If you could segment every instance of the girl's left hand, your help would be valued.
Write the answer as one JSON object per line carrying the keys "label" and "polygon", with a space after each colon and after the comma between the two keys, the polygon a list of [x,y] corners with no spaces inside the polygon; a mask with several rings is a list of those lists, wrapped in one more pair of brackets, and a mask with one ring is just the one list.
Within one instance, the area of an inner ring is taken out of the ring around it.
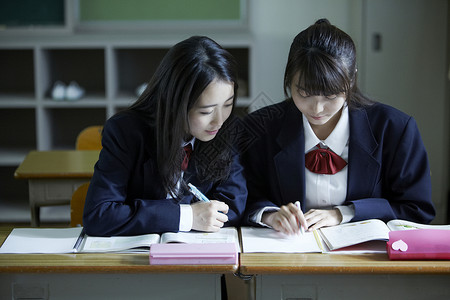
{"label": "girl's left hand", "polygon": [[326,226],[332,226],[340,224],[342,220],[342,216],[339,210],[336,208],[334,209],[325,210],[317,209],[312,209],[307,212],[304,216],[309,226],[308,231],[312,231]]}

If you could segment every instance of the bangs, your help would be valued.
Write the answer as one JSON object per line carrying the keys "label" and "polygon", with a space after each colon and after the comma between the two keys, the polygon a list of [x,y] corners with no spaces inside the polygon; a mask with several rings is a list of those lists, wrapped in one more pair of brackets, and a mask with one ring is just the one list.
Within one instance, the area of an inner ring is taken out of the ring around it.
{"label": "bangs", "polygon": [[[295,64],[294,70],[299,70],[297,82],[291,82],[291,84],[295,84],[297,88],[302,90],[309,96],[321,95],[326,96],[336,95],[341,93],[348,94],[351,87],[351,81],[346,72],[345,66],[342,62],[338,61],[332,57],[318,51],[311,50],[307,55],[297,57],[303,57]],[[295,79],[298,74],[291,74],[291,78]]]}

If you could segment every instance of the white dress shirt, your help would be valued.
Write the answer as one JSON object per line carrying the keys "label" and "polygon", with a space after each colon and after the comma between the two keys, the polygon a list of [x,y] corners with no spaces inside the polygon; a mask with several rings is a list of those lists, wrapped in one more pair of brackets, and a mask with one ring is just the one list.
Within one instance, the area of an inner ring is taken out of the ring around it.
{"label": "white dress shirt", "polygon": [[[342,223],[348,222],[354,215],[354,211],[353,207],[345,206],[341,206],[345,202],[347,190],[348,166],[345,166],[342,170],[333,175],[313,173],[305,167],[305,176],[306,198],[304,211],[315,209],[335,207],[339,209],[343,217]],[[346,105],[342,111],[340,119],[329,136],[323,141],[317,138],[310,125],[306,117],[303,114],[303,121],[305,137],[305,154],[317,148],[316,145],[320,143],[322,147],[327,147],[340,156],[348,163],[348,157],[349,147],[348,147],[350,132],[348,108]]]}
{"label": "white dress shirt", "polygon": [[[343,218],[341,223],[349,222],[354,217],[354,207],[342,205],[346,199],[347,187],[348,166],[345,166],[342,170],[333,175],[312,173],[305,166],[305,190],[306,196],[305,207],[302,209],[305,213],[311,209],[330,208],[334,207],[339,209]],[[327,147],[340,156],[348,163],[348,155],[349,149],[348,144],[350,132],[348,108],[346,105],[342,111],[340,119],[329,136],[323,141],[318,138],[313,131],[306,117],[303,114],[303,121],[305,141],[305,154],[317,148],[316,146],[320,143],[322,147]],[[261,222],[262,214],[267,211],[272,211],[280,208],[266,207],[252,216],[252,221],[267,226]]]}

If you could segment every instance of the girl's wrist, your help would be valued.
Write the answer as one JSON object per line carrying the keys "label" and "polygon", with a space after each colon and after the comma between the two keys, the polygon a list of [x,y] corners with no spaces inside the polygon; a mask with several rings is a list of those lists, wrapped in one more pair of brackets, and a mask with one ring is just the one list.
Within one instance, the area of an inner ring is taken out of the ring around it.
{"label": "girl's wrist", "polygon": [[272,211],[270,212],[264,212],[261,218],[261,222],[267,225],[272,226],[273,215],[277,212]]}

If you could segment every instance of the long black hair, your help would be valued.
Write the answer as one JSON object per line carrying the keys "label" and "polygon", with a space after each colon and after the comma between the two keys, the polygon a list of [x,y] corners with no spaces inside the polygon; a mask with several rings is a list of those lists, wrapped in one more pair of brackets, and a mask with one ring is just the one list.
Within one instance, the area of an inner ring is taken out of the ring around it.
{"label": "long black hair", "polygon": [[298,82],[294,83],[309,95],[323,95],[327,96],[341,93],[345,93],[349,108],[359,107],[363,105],[369,105],[374,102],[361,93],[357,85],[356,47],[350,36],[335,26],[330,24],[327,19],[320,19],[297,35],[292,42],[285,71],[284,82],[284,92],[287,98],[290,92],[294,77],[299,74]]}
{"label": "long black hair", "polygon": [[[193,36],[174,45],[164,57],[150,81],[145,91],[129,109],[140,112],[155,130],[157,165],[166,191],[173,196],[178,196],[176,186],[181,173],[181,163],[184,155],[181,149],[181,144],[186,137],[189,126],[188,113],[208,85],[215,80],[228,82],[234,85],[234,97],[233,102],[235,104],[238,86],[237,79],[237,63],[231,54],[210,38],[203,36]],[[196,141],[194,154],[191,160],[195,165],[198,177],[202,180],[222,180],[228,176],[231,163],[231,150],[228,129],[232,120],[231,116],[223,125],[216,137],[208,142]]]}

